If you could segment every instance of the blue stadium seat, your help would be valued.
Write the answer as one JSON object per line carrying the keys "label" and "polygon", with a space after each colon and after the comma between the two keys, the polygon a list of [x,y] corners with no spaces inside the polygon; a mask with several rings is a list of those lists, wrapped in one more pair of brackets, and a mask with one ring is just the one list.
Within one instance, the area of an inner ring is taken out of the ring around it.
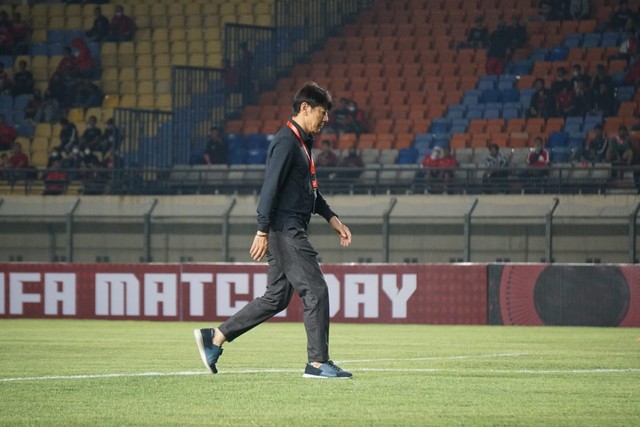
{"label": "blue stadium seat", "polygon": [[576,150],[580,150],[584,147],[585,139],[584,137],[570,137],[568,144],[568,148],[572,151]]}
{"label": "blue stadium seat", "polygon": [[558,132],[553,132],[549,135],[547,143],[547,147],[551,149],[561,147],[567,147],[569,139],[569,133],[562,131],[556,131]]}
{"label": "blue stadium seat", "polygon": [[618,46],[621,42],[620,38],[620,34],[616,32],[605,32],[604,34],[603,32],[601,43],[600,41],[600,46],[605,48]]}
{"label": "blue stadium seat", "polygon": [[413,164],[418,162],[419,157],[419,153],[417,149],[413,148],[404,148],[399,150],[398,155],[396,162],[398,164]]}
{"label": "blue stadium seat", "polygon": [[466,132],[469,123],[469,119],[463,118],[459,118],[461,119],[452,119],[450,131],[451,130],[452,135],[454,133],[462,133]]}
{"label": "blue stadium seat", "polygon": [[466,114],[466,118],[469,119],[481,119],[483,115],[484,111],[484,107],[480,106],[473,106],[468,109]]}
{"label": "blue stadium seat", "polygon": [[565,37],[564,45],[569,49],[573,48],[578,47],[581,45],[583,38],[582,34],[573,33],[575,34],[570,34]]}
{"label": "blue stadium seat", "polygon": [[0,110],[13,110],[14,104],[13,97],[10,95],[0,95]]}
{"label": "blue stadium seat", "polygon": [[555,147],[550,150],[551,157],[550,161],[553,163],[567,163],[570,159],[571,153],[571,149],[567,146],[565,147]]}
{"label": "blue stadium seat", "polygon": [[32,95],[26,94],[21,94],[23,95],[18,95],[14,100],[14,108],[19,110],[23,110],[32,98]]}
{"label": "blue stadium seat", "polygon": [[449,105],[445,116],[448,119],[458,119],[464,117],[464,115],[466,111],[466,106],[465,106],[461,104],[455,104],[453,105]]}
{"label": "blue stadium seat", "polygon": [[616,97],[618,101],[629,101],[633,99],[635,94],[635,88],[632,86],[619,86],[617,89],[617,93]]}
{"label": "blue stadium seat", "polygon": [[63,30],[48,30],[47,35],[47,42],[50,43],[59,43],[64,44],[66,43],[65,36],[65,31]]}
{"label": "blue stadium seat", "polygon": [[515,118],[519,118],[520,116],[520,112],[519,108],[505,105],[505,106],[502,111],[502,117],[507,121],[510,119]]}
{"label": "blue stadium seat", "polygon": [[552,62],[562,61],[566,60],[568,54],[569,48],[563,45],[559,45],[551,49],[548,56],[548,60]]}
{"label": "blue stadium seat", "polygon": [[489,107],[484,110],[483,117],[485,119],[497,119],[502,117],[502,110],[494,107]]}
{"label": "blue stadium seat", "polygon": [[601,34],[599,33],[588,33],[590,34],[585,34],[583,41],[582,46],[586,48],[597,47],[599,47],[601,42]]}
{"label": "blue stadium seat", "polygon": [[601,124],[602,124],[603,120],[601,116],[599,116],[587,115],[584,120],[583,130],[587,132],[591,131],[596,125]]}
{"label": "blue stadium seat", "polygon": [[477,88],[478,90],[483,91],[496,88],[497,84],[497,76],[484,76],[478,81]]}
{"label": "blue stadium seat", "polygon": [[568,133],[570,134],[574,133],[579,132],[582,130],[582,124],[573,122],[569,123],[570,122],[565,122],[565,124],[563,128],[563,131]]}
{"label": "blue stadium seat", "polygon": [[501,94],[500,90],[496,89],[485,89],[487,90],[483,90],[479,100],[479,102],[484,104],[494,102],[501,102]]}
{"label": "blue stadium seat", "polygon": [[70,44],[75,38],[79,38],[85,40],[85,36],[84,32],[85,31],[73,29],[75,30],[66,30],[64,35],[64,39],[66,44]]}
{"label": "blue stadium seat", "polygon": [[50,43],[47,45],[48,51],[47,55],[48,54],[49,56],[62,55],[64,54],[64,50],[65,44],[61,43]]}
{"label": "blue stadium seat", "polygon": [[537,47],[532,49],[529,59],[534,62],[538,61],[542,61],[546,60],[548,53],[548,49],[544,48]]}
{"label": "blue stadium seat", "polygon": [[512,87],[510,88],[506,88],[501,90],[501,96],[502,100],[504,103],[509,102],[518,102],[520,98],[520,91],[516,88]]}
{"label": "blue stadium seat", "polygon": [[445,133],[449,131],[449,128],[450,124],[449,119],[445,118],[437,118],[432,121],[429,131],[433,134]]}
{"label": "blue stadium seat", "polygon": [[4,65],[5,69],[5,70],[13,68],[14,64],[14,57],[10,55],[0,55],[0,62]]}
{"label": "blue stadium seat", "polygon": [[40,55],[45,56],[49,55],[48,46],[48,44],[43,42],[35,42],[30,44],[30,55],[33,56]]}
{"label": "blue stadium seat", "polygon": [[526,59],[528,60],[522,60],[516,61],[514,65],[513,72],[516,75],[529,75],[532,69],[534,61],[530,60]]}

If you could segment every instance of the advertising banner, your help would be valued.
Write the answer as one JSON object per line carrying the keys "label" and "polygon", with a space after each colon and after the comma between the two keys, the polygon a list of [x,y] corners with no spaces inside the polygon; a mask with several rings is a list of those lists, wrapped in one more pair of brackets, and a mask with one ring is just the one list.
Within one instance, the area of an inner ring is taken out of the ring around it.
{"label": "advertising banner", "polygon": [[[172,321],[202,321],[225,320],[249,302],[263,294],[267,284],[267,266],[262,264],[44,264],[13,263],[0,265],[0,318],[55,318],[153,320]],[[487,265],[465,265],[369,264],[363,265],[323,264],[323,270],[329,291],[331,318],[338,322],[439,324],[487,324]],[[288,308],[273,318],[282,321],[302,321],[301,300],[296,294]]]}

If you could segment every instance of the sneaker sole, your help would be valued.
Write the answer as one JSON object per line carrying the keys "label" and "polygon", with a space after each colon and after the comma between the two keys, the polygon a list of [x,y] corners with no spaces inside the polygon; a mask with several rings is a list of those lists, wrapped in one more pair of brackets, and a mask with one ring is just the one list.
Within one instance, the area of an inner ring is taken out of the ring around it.
{"label": "sneaker sole", "polygon": [[304,373],[302,377],[304,378],[323,379],[350,379],[353,377],[335,377],[321,376],[308,374]]}
{"label": "sneaker sole", "polygon": [[204,340],[201,331],[198,329],[194,329],[194,335],[201,359],[207,370],[213,374],[215,373],[213,371],[208,364],[204,346]]}

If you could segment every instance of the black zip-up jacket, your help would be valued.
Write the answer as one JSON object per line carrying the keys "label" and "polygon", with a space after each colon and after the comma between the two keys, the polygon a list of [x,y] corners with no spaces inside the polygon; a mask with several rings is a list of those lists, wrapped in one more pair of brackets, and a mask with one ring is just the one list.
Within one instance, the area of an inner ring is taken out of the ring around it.
{"label": "black zip-up jacket", "polygon": [[[264,232],[271,230],[284,230],[294,228],[306,230],[312,214],[317,213],[328,221],[335,215],[319,191],[315,191],[312,187],[312,180],[309,159],[297,137],[289,127],[285,126],[275,134],[268,148],[264,183],[262,187],[257,210],[258,230]],[[290,122],[298,129],[310,155],[313,144],[313,137],[305,133],[292,118]]]}

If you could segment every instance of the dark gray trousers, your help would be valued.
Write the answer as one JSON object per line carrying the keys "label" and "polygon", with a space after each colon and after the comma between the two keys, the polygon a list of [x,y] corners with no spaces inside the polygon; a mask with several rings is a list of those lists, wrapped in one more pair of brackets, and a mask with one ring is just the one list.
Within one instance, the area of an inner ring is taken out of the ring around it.
{"label": "dark gray trousers", "polygon": [[269,265],[266,293],[247,305],[217,328],[225,335],[229,342],[285,309],[289,304],[294,290],[300,295],[303,305],[303,318],[307,336],[308,362],[326,362],[329,358],[328,346],[329,334],[329,304],[328,289],[317,259],[317,253],[308,240],[306,230],[270,231],[267,258]]}

